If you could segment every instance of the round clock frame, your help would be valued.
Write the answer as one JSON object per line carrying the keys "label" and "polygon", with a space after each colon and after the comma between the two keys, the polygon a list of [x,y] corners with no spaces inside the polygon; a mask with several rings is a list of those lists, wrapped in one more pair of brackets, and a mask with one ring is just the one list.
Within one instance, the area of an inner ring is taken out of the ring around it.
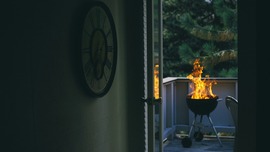
{"label": "round clock frame", "polygon": [[105,95],[110,89],[112,85],[115,74],[116,69],[117,57],[117,41],[115,24],[111,13],[109,8],[103,2],[97,1],[99,2],[93,2],[85,18],[83,27],[82,38],[81,52],[83,71],[85,80],[87,85],[89,89],[90,94],[95,97],[101,97]]}

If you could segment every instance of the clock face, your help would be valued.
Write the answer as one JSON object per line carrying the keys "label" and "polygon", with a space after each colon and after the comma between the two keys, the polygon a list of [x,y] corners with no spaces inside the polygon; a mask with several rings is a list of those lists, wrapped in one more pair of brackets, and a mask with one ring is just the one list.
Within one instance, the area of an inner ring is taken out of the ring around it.
{"label": "clock face", "polygon": [[84,23],[83,31],[82,36],[82,44],[81,49],[83,70],[85,79],[88,86],[92,95],[99,97],[105,95],[109,90],[112,84],[114,77],[116,68],[117,54],[117,46],[115,26],[112,16],[108,7],[104,3],[100,2],[95,2],[90,9],[87,14]]}

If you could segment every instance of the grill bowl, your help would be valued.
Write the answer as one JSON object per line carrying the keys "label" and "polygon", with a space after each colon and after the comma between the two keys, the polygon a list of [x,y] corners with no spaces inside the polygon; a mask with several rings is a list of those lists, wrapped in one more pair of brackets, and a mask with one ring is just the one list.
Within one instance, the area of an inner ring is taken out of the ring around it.
{"label": "grill bowl", "polygon": [[191,99],[191,95],[188,95],[186,98],[187,105],[190,110],[196,115],[198,114],[199,115],[208,115],[213,111],[214,111],[217,105],[218,101],[218,96],[217,96],[213,98],[212,97],[208,99]]}

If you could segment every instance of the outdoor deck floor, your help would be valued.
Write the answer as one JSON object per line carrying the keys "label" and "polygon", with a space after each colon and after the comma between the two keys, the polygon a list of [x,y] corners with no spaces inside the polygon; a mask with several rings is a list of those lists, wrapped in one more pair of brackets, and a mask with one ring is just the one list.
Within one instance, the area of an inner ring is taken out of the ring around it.
{"label": "outdoor deck floor", "polygon": [[172,140],[167,140],[164,144],[164,152],[233,152],[234,144],[234,140],[232,137],[231,139],[225,138],[221,138],[222,146],[221,146],[216,138],[204,138],[202,141],[198,142],[194,140],[192,142],[192,146],[189,148],[182,147],[181,140],[182,139],[176,138]]}

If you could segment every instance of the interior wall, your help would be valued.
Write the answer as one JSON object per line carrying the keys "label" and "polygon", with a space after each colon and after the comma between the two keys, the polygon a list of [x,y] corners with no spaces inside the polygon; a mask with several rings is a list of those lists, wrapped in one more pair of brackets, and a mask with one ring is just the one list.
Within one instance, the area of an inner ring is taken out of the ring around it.
{"label": "interior wall", "polygon": [[91,0],[67,0],[27,1],[15,0],[6,2],[1,7],[1,15],[2,23],[1,34],[4,38],[4,43],[0,48],[4,51],[3,58],[4,72],[2,99],[4,99],[3,118],[4,147],[0,146],[3,151],[16,152],[119,152],[136,152],[144,150],[144,127],[143,104],[139,100],[143,95],[143,51],[142,26],[142,1],[108,0],[103,0],[111,9],[116,25],[118,44],[118,59],[116,75],[111,90],[104,97],[96,99],[91,97],[84,86],[80,61],[80,42],[83,20],[88,10]]}

